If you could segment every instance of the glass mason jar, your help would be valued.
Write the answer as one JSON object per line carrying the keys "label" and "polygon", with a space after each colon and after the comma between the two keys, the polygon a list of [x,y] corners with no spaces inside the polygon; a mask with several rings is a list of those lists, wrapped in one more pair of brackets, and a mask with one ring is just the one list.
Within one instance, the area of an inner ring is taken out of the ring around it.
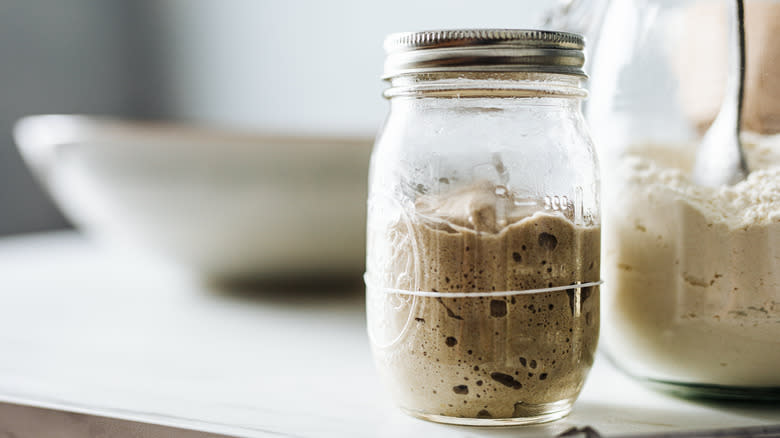
{"label": "glass mason jar", "polygon": [[654,386],[687,395],[780,400],[780,170],[780,44],[773,29],[780,20],[780,1],[745,1],[746,70],[742,117],[742,142],[751,175],[735,185],[712,188],[696,186],[690,178],[698,146],[730,89],[727,73],[740,67],[734,1],[652,0],[611,1],[604,19],[592,69],[591,92],[587,113],[604,167],[604,344],[610,358],[624,371]]}
{"label": "glass mason jar", "polygon": [[386,41],[385,77],[389,82],[390,113],[376,141],[370,165],[366,286],[368,329],[378,371],[398,405],[409,414],[434,421],[474,425],[522,424],[554,420],[568,414],[593,362],[599,332],[600,226],[598,165],[580,108],[586,93],[582,88],[583,41],[580,36],[564,33],[514,30],[459,30],[390,35]]}

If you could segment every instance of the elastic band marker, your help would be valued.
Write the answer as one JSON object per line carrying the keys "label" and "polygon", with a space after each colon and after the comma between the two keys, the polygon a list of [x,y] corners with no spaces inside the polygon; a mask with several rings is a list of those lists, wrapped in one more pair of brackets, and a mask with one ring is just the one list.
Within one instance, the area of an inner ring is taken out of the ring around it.
{"label": "elastic band marker", "polygon": [[527,294],[536,294],[561,291],[572,289],[591,287],[603,284],[605,280],[601,280],[594,282],[580,283],[572,285],[517,291],[495,291],[473,292],[444,292],[422,291],[411,291],[399,289],[377,287],[369,282],[367,274],[364,274],[364,281],[367,287],[381,291],[388,294],[398,294],[424,297],[445,298],[491,297],[500,297]]}

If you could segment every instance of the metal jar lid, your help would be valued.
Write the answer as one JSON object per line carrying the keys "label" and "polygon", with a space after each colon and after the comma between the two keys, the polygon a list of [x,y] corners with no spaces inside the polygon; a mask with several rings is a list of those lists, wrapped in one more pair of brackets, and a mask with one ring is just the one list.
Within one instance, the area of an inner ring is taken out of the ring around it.
{"label": "metal jar lid", "polygon": [[582,36],[572,33],[552,31],[508,29],[456,29],[398,33],[389,35],[385,40],[384,45],[387,56],[385,61],[383,79],[411,73],[449,72],[526,72],[555,73],[584,76],[584,40]]}

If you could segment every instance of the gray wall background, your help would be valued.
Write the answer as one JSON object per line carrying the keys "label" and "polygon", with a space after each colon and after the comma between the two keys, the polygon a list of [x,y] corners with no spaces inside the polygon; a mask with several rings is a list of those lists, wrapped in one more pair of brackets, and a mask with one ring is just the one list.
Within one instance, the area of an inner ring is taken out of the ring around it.
{"label": "gray wall background", "polygon": [[130,117],[156,117],[168,113],[161,98],[165,82],[157,80],[159,64],[153,41],[157,38],[147,3],[118,0],[10,0],[0,2],[0,114],[0,235],[64,227],[67,223],[39,187],[23,164],[11,138],[13,122],[23,115],[42,113],[78,113],[111,114]]}
{"label": "gray wall background", "polygon": [[541,13],[556,2],[493,0],[480,1],[398,0],[391,3],[353,0],[316,1],[208,0],[6,0],[0,2],[0,235],[66,227],[68,222],[59,214],[23,165],[10,135],[13,122],[23,115],[42,113],[76,113],[103,114],[135,118],[181,119],[244,129],[372,134],[383,118],[387,106],[381,97],[382,39],[389,32],[454,27],[533,27],[539,25]]}

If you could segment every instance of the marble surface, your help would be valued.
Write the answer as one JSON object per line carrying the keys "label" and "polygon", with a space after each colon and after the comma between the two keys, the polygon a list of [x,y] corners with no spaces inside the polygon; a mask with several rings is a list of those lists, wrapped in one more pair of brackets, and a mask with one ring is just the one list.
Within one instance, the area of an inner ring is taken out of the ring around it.
{"label": "marble surface", "polygon": [[692,402],[649,391],[616,371],[600,356],[573,413],[566,419],[549,424],[519,428],[475,428],[440,425],[404,416],[389,403],[375,375],[365,332],[363,292],[359,279],[331,283],[267,284],[226,288],[206,285],[142,257],[104,251],[71,231],[0,239],[0,402],[0,437],[5,426],[9,437],[44,436],[16,421],[11,431],[8,410],[29,408],[25,415],[55,416],[59,412],[73,412],[85,421],[115,421],[119,424],[162,425],[134,435],[131,428],[107,435],[94,434],[80,436],[172,436],[167,426],[218,434],[254,437],[277,436],[310,437],[377,436],[475,437],[480,436],[554,436],[574,426],[590,425],[606,436],[775,424],[780,424],[780,406],[743,403]]}

